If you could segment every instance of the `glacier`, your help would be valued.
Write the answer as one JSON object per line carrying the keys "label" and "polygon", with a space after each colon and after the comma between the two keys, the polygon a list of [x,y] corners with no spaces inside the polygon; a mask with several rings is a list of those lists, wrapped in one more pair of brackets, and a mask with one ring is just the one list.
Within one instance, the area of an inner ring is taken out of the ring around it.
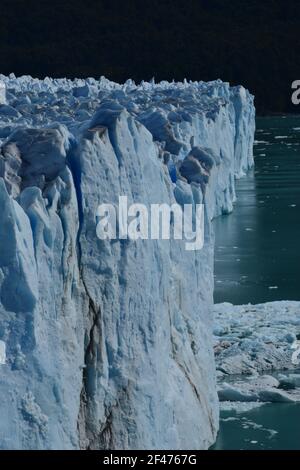
{"label": "glacier", "polygon": [[[215,216],[232,212],[235,199],[235,179],[241,177],[253,164],[255,113],[253,96],[241,86],[233,87],[219,80],[211,82],[142,82],[137,85],[131,79],[121,85],[105,79],[34,79],[28,76],[16,78],[13,74],[7,77],[0,74],[0,198],[1,215],[0,236],[0,449],[207,449],[215,440],[218,429],[219,412],[213,344],[213,271],[214,237],[211,221]],[[99,240],[96,235],[96,209],[101,202],[117,204],[119,195],[127,195],[129,202],[156,203],[205,203],[205,244],[201,251],[188,252],[181,240]]]}
{"label": "glacier", "polygon": [[5,104],[6,104],[6,88],[4,83],[2,82],[0,82],[0,105]]}

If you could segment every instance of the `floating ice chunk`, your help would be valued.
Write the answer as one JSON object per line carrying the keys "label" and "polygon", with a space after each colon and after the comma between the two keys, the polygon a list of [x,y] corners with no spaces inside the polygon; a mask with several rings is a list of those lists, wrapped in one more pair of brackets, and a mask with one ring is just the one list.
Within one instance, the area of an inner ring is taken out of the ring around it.
{"label": "floating ice chunk", "polygon": [[224,402],[220,402],[220,409],[223,411],[234,411],[238,414],[247,412],[265,405],[267,403],[255,401],[256,402],[240,402],[222,401]]}
{"label": "floating ice chunk", "polygon": [[239,418],[231,416],[226,418],[221,418],[221,421],[226,422],[240,421],[239,420]]}
{"label": "floating ice chunk", "polygon": [[257,395],[249,390],[249,391],[242,390],[239,388],[230,384],[224,382],[218,391],[218,394],[220,401],[229,401],[248,402],[252,402],[257,400]]}
{"label": "floating ice chunk", "polygon": [[218,393],[220,401],[224,401],[253,402],[253,401],[282,403],[285,402],[295,402],[299,401],[300,396],[291,394],[278,388],[279,384],[278,380],[270,376],[263,376],[256,379],[251,379],[251,380],[242,382],[240,381],[234,384],[230,384],[223,382],[219,388]]}
{"label": "floating ice chunk", "polygon": [[292,390],[296,388],[296,387],[300,387],[300,374],[293,374],[285,375],[281,374],[280,376],[279,374],[280,387],[283,389],[288,390]]}
{"label": "floating ice chunk", "polygon": [[249,379],[249,385],[252,387],[262,388],[263,387],[269,387],[278,388],[280,384],[280,381],[274,377],[270,375],[261,375],[263,376],[254,377],[256,376],[251,376],[247,379]]}
{"label": "floating ice chunk", "polygon": [[296,395],[295,397],[282,390],[270,388],[271,389],[267,389],[259,391],[258,395],[260,401],[270,402],[277,403],[289,403],[296,402],[298,401]]}

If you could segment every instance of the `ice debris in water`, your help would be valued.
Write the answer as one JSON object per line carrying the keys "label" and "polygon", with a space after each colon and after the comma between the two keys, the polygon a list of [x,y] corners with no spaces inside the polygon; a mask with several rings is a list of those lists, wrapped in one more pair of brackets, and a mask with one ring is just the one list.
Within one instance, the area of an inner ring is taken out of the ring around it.
{"label": "ice debris in water", "polygon": [[[221,401],[244,402],[300,402],[300,374],[296,374],[299,364],[293,361],[294,354],[299,354],[298,338],[300,337],[300,302],[284,301],[255,305],[234,306],[227,303],[215,305],[214,347],[218,374],[219,388],[219,397]],[[277,375],[278,370],[286,370],[288,375]]]}

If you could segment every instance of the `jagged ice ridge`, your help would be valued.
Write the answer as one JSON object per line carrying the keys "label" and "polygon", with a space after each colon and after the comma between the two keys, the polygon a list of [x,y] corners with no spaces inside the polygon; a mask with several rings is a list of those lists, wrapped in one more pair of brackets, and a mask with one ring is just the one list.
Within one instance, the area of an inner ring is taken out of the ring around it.
{"label": "jagged ice ridge", "polygon": [[[241,177],[253,164],[252,148],[255,124],[253,97],[242,87],[232,87],[223,82],[143,83],[136,85],[131,79],[121,86],[105,79],[69,80],[19,78],[0,76],[6,90],[0,89],[0,201],[1,213],[0,236],[0,339],[1,353],[0,374],[0,449],[98,449],[157,448],[206,449],[214,442],[218,428],[218,412],[212,330],[213,282],[213,238],[211,218],[231,211],[235,200],[235,177]],[[96,236],[95,213],[100,202],[117,203],[119,195],[128,195],[129,202],[158,203],[205,203],[205,247],[199,252],[187,252],[181,240],[123,240],[101,241]]]}

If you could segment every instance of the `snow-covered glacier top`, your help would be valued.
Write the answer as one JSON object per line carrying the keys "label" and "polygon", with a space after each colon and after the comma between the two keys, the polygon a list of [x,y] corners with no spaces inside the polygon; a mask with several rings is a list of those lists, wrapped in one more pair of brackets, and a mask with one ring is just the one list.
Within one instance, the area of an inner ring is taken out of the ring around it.
{"label": "snow-covered glacier top", "polygon": [[241,106],[247,102],[253,103],[253,96],[242,87],[230,87],[229,83],[219,80],[208,82],[194,82],[185,80],[184,82],[171,82],[163,81],[158,83],[154,81],[137,84],[132,80],[128,80],[123,84],[119,84],[102,77],[98,81],[92,78],[71,80],[46,78],[41,80],[26,76],[17,78],[12,74],[8,77],[0,75],[0,82],[6,89],[7,103],[17,111],[14,116],[9,116],[8,110],[2,109],[1,116],[15,117],[14,122],[17,126],[23,123],[32,124],[48,124],[55,121],[70,125],[74,122],[80,122],[90,117],[104,99],[110,99],[119,103],[135,116],[159,110],[164,113],[171,123],[190,119],[187,117],[200,112],[212,119],[216,117],[221,107],[238,100]]}
{"label": "snow-covered glacier top", "polygon": [[[251,94],[242,87],[232,87],[223,82],[143,83],[136,85],[131,79],[122,85],[102,79],[73,80],[6,76],[0,76],[3,85],[0,97],[0,354],[0,449],[47,449],[208,448],[214,441],[218,427],[218,409],[212,336],[213,278],[213,237],[211,219],[218,214],[231,212],[235,199],[235,180],[253,165],[253,145],[255,122],[255,111]],[[96,235],[96,210],[101,201],[117,204],[119,195],[127,195],[130,202],[178,204],[197,204],[203,202],[205,206],[205,237],[203,250],[187,252],[178,240],[99,240]]]}
{"label": "snow-covered glacier top", "polygon": [[[109,107],[118,105],[149,130],[159,148],[161,158],[166,162],[171,174],[176,180],[176,173],[186,180],[190,171],[195,172],[195,159],[189,154],[193,147],[200,147],[209,151],[217,168],[221,161],[227,169],[226,173],[219,177],[220,191],[212,197],[211,210],[212,216],[224,212],[230,212],[235,199],[234,176],[241,177],[253,164],[253,140],[255,120],[254,97],[243,86],[232,87],[227,83],[220,80],[208,82],[195,82],[184,80],[184,82],[142,82],[138,84],[129,79],[123,84],[114,83],[102,76],[98,81],[92,78],[71,80],[46,78],[41,80],[26,76],[17,78],[12,74],[8,77],[0,75],[0,82],[6,89],[6,98],[2,92],[0,140],[4,141],[17,127],[48,127],[56,123],[64,126],[75,136],[88,126],[92,117],[100,106]],[[199,166],[198,173],[193,177],[193,181],[203,180],[202,170]],[[181,172],[178,172],[178,162],[188,157]]]}

